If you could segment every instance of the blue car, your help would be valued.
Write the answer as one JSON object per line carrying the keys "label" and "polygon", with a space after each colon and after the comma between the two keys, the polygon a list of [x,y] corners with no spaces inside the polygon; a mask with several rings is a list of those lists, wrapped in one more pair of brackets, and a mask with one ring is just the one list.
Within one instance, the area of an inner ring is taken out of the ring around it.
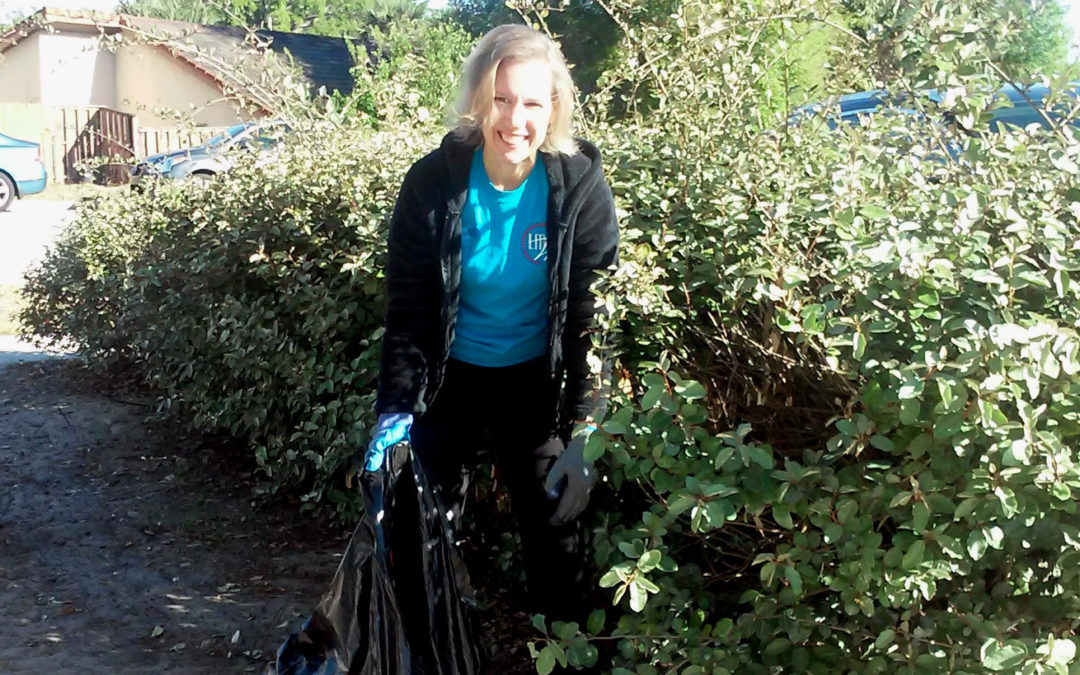
{"label": "blue car", "polygon": [[0,211],[7,210],[16,197],[20,198],[44,191],[47,183],[47,172],[41,160],[39,144],[13,138],[0,133]]}
{"label": "blue car", "polygon": [[[1064,111],[1060,105],[1052,109],[1046,109],[1044,102],[1050,92],[1044,84],[1035,84],[1020,88],[1010,85],[1003,86],[994,93],[1000,104],[992,110],[989,125],[991,131],[1002,131],[1005,125],[1023,128],[1033,124],[1048,128],[1048,121],[1060,120]],[[890,98],[885,90],[871,90],[842,95],[832,101],[838,109],[838,115],[830,115],[827,121],[832,129],[840,122],[854,125],[859,123],[860,117],[885,110],[921,118],[918,108],[908,95],[901,95]],[[797,123],[806,117],[821,113],[826,107],[822,102],[801,106],[795,110],[788,123]],[[937,90],[928,90],[920,93],[930,105],[943,103],[943,93]],[[1065,94],[1073,99],[1080,97],[1080,83],[1073,83]]]}
{"label": "blue car", "polygon": [[288,124],[280,120],[259,120],[235,125],[216,135],[200,146],[149,156],[139,161],[131,170],[131,186],[137,189],[141,182],[148,179],[167,178],[176,180],[195,179],[208,179],[232,167],[233,161],[229,154],[245,147],[255,151],[263,151],[273,146],[291,130]]}
{"label": "blue car", "polygon": [[[1009,99],[1010,105],[996,108],[993,112],[989,126],[992,131],[1000,131],[1005,124],[1023,128],[1035,123],[1045,128],[1049,128],[1048,121],[1058,122],[1070,107],[1075,107],[1077,103],[1076,99],[1080,94],[1080,83],[1071,83],[1069,88],[1064,91],[1063,102],[1052,109],[1047,109],[1044,102],[1050,92],[1044,84],[1034,84],[1021,89],[1008,85],[998,90],[997,96]],[[1076,125],[1079,121],[1071,118],[1070,123]]]}

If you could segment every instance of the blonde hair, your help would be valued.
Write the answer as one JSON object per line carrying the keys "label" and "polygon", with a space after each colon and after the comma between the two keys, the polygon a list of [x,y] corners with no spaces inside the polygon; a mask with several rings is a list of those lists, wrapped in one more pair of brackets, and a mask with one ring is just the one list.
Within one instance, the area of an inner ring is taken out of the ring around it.
{"label": "blonde hair", "polygon": [[524,25],[509,24],[496,27],[481,38],[463,64],[457,99],[450,112],[450,123],[456,136],[465,143],[479,146],[483,137],[483,127],[490,112],[497,69],[504,62],[542,61],[549,65],[552,73],[552,116],[545,140],[539,150],[570,155],[576,154],[578,146],[573,136],[572,122],[575,94],[569,69],[558,45],[546,35]]}

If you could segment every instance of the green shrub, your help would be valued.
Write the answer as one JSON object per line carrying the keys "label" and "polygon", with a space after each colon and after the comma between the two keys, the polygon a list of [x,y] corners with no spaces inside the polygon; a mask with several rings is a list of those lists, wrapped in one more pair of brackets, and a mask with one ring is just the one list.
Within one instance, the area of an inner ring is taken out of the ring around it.
{"label": "green shrub", "polygon": [[[1077,263],[1080,192],[1074,188],[1080,139],[1073,130],[986,135],[983,91],[996,83],[980,29],[963,6],[930,8],[939,14],[916,35],[918,57],[890,88],[937,82],[952,88],[948,108],[983,136],[975,139],[940,124],[946,110],[878,116],[859,126],[830,130],[821,116],[792,127],[754,116],[752,81],[768,54],[744,28],[722,29],[728,14],[694,14],[707,3],[688,3],[670,28],[631,37],[659,76],[635,89],[657,93],[656,111],[596,127],[594,134],[607,157],[624,228],[623,261],[603,292],[623,364],[617,399],[587,451],[601,460],[606,483],[595,494],[594,559],[617,610],[589,622],[594,644],[614,644],[615,673],[937,672],[1075,672],[1080,546],[1076,508],[1080,354]],[[574,626],[556,625],[534,648],[541,674],[555,661],[586,662],[583,637]]]}
{"label": "green shrub", "polygon": [[251,156],[213,183],[161,184],[82,207],[74,224],[27,281],[29,305],[22,318],[40,338],[74,340],[93,363],[133,363],[162,394],[161,406],[200,429],[227,433],[249,445],[265,478],[262,491],[301,486],[306,507],[355,508],[342,490],[341,464],[366,441],[371,421],[384,298],[381,275],[386,225],[405,166],[438,140],[426,131],[386,132],[326,128],[302,133],[271,156]]}
{"label": "green shrub", "polygon": [[[623,667],[646,663],[665,673],[678,664],[737,672],[895,672],[1020,671],[1024,664],[1062,673],[1072,657],[1079,588],[1080,532],[1076,522],[1078,377],[1080,370],[1075,251],[1080,244],[1073,214],[1080,198],[1061,172],[1080,145],[1043,135],[971,141],[962,163],[951,167],[905,157],[875,129],[836,133],[796,128],[781,153],[730,154],[744,176],[770,176],[755,188],[734,181],[716,200],[729,208],[699,234],[686,227],[662,247],[628,208],[640,245],[624,248],[626,269],[614,278],[608,298],[629,342],[655,360],[628,362],[626,389],[589,452],[603,456],[613,501],[596,532],[595,558],[624,612],[615,625]],[[640,185],[632,199],[660,204]]]}

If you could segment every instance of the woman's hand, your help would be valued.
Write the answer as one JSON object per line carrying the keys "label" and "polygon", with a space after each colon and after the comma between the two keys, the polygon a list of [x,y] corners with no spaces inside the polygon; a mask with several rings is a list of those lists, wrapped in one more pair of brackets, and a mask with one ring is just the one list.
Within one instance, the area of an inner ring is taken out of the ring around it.
{"label": "woman's hand", "polygon": [[583,455],[586,443],[595,426],[589,424],[576,432],[564,450],[552,465],[545,482],[545,489],[551,499],[560,499],[551,523],[556,526],[563,525],[577,518],[587,506],[592,485],[593,463],[585,461]]}
{"label": "woman's hand", "polygon": [[409,438],[409,433],[413,420],[413,415],[406,413],[390,413],[379,416],[375,431],[364,458],[364,471],[373,472],[383,467],[385,461],[387,449]]}

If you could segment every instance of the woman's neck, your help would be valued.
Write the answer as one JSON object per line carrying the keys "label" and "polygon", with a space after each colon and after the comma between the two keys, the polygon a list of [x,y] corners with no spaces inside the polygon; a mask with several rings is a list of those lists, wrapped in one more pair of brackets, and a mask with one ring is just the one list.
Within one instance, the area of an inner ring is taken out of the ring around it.
{"label": "woman's neck", "polygon": [[488,157],[486,153],[481,154],[488,179],[495,188],[502,191],[511,191],[517,189],[526,179],[535,165],[536,159],[535,155],[521,162],[514,164],[507,164],[498,162]]}

